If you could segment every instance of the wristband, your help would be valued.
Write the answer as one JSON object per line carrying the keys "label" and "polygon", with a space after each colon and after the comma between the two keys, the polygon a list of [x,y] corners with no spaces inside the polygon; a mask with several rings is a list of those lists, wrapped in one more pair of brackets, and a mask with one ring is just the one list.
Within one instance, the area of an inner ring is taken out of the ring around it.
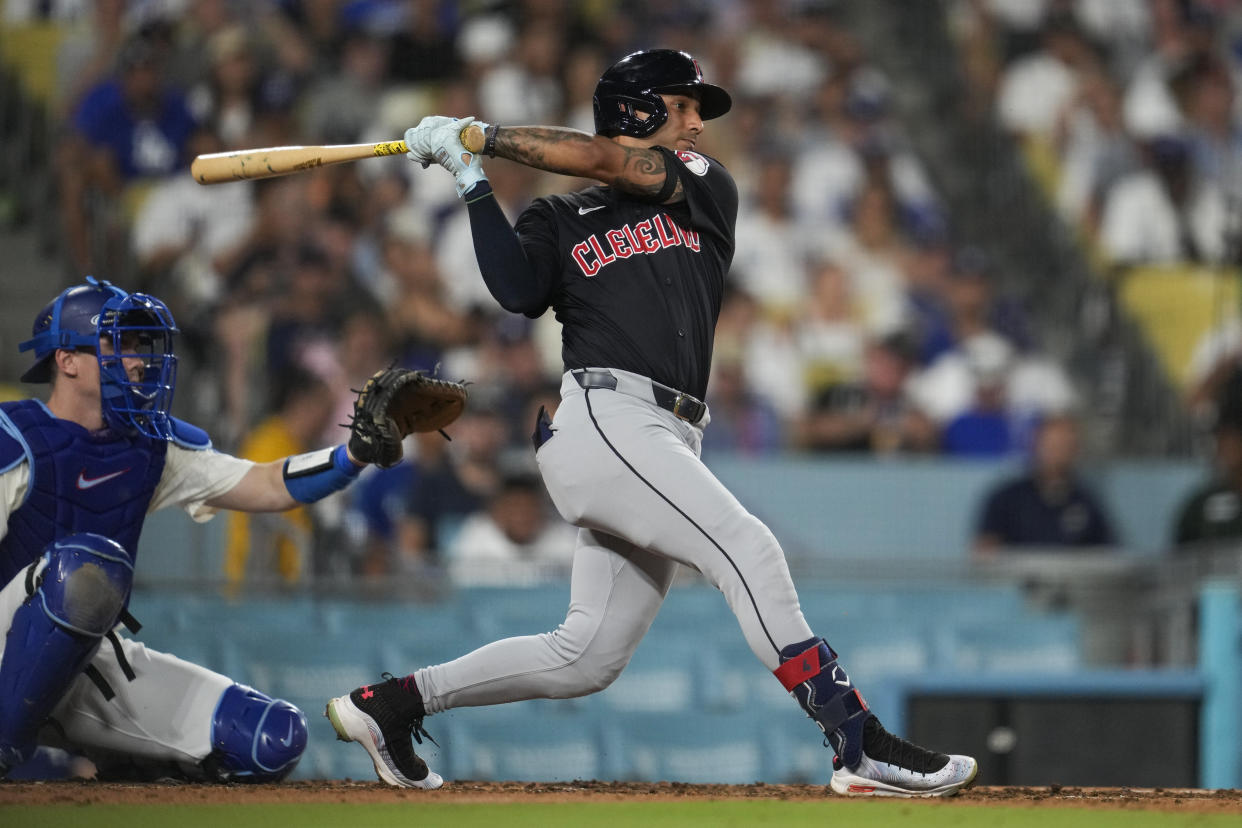
{"label": "wristband", "polygon": [[495,146],[499,129],[499,125],[491,125],[484,130],[485,139],[482,152],[486,157],[495,157]]}
{"label": "wristband", "polygon": [[286,487],[292,497],[302,503],[312,503],[344,488],[358,476],[362,469],[349,459],[345,445],[334,447],[288,457],[283,468],[283,476]]}

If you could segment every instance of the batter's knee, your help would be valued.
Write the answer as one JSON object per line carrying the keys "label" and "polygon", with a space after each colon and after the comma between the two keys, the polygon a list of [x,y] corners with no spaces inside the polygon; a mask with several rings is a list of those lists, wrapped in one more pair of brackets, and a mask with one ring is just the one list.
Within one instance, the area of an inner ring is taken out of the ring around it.
{"label": "batter's knee", "polygon": [[224,691],[217,705],[212,725],[212,752],[202,764],[209,776],[219,781],[273,782],[281,780],[294,769],[306,747],[308,731],[305,715],[298,708],[286,701],[272,698],[247,686],[235,684]]}
{"label": "batter's knee", "polygon": [[44,550],[48,563],[41,573],[35,600],[42,602],[43,609],[53,621],[73,632],[94,637],[105,635],[116,625],[128,599],[133,579],[133,560],[129,553],[115,541],[93,533],[77,533],[55,541]]}
{"label": "batter's knee", "polygon": [[563,681],[558,697],[568,698],[589,695],[606,689],[619,677],[629,662],[633,650],[622,652],[605,652],[592,641],[581,647],[567,648],[563,646],[559,648],[566,668],[561,675],[568,677],[568,681]]}

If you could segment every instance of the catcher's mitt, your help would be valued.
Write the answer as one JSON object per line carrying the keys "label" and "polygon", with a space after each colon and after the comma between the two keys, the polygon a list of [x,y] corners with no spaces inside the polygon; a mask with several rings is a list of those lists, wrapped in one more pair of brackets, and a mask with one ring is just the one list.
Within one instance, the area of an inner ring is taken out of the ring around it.
{"label": "catcher's mitt", "polygon": [[356,460],[387,468],[395,465],[403,458],[402,439],[412,432],[428,432],[441,430],[458,418],[463,411],[468,394],[464,384],[429,377],[424,372],[401,368],[389,368],[375,372],[364,386],[354,404],[348,450]]}

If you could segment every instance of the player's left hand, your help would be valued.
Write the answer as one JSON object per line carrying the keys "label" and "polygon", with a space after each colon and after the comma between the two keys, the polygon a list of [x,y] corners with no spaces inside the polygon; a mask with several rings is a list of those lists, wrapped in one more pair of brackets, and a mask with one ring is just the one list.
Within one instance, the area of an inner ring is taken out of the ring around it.
{"label": "player's left hand", "polygon": [[433,142],[438,135],[437,128],[453,123],[456,119],[447,116],[431,115],[423,118],[417,126],[407,129],[404,135],[404,141],[407,147],[407,158],[421,164],[425,169],[434,159],[434,147]]}
{"label": "player's left hand", "polygon": [[364,386],[355,402],[347,448],[349,455],[360,463],[372,463],[385,468],[396,465],[403,456],[402,439],[410,433],[441,430],[459,417],[464,409],[468,394],[464,384],[434,378],[421,371],[393,367],[377,371]]}

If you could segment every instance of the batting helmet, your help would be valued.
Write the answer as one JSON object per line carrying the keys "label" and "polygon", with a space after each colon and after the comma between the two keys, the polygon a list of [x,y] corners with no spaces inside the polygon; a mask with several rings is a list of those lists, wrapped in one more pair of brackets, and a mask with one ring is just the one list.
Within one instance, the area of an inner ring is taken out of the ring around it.
{"label": "batting helmet", "polygon": [[[169,416],[175,382],[176,358],[173,349],[173,335],[178,331],[170,311],[160,300],[142,293],[131,294],[104,281],[87,276],[87,284],[67,288],[39,312],[32,327],[32,338],[19,344],[19,351],[33,350],[37,361],[21,376],[23,382],[40,383],[50,381],[52,359],[56,350],[88,348],[95,353],[99,363],[102,412],[109,426],[125,433],[135,432],[158,439],[171,439]],[[145,368],[141,380],[131,379],[122,360],[140,358]],[[99,346],[102,341],[110,345],[105,354]]]}
{"label": "batting helmet", "polygon": [[[622,134],[643,139],[658,130],[669,115],[660,94],[686,94],[698,97],[700,104],[700,117],[705,121],[724,115],[731,107],[731,98],[724,89],[704,82],[698,62],[685,51],[667,49],[653,49],[631,53],[604,72],[596,86],[593,102],[596,133],[608,137]],[[647,119],[639,118],[638,112],[648,113]]]}

